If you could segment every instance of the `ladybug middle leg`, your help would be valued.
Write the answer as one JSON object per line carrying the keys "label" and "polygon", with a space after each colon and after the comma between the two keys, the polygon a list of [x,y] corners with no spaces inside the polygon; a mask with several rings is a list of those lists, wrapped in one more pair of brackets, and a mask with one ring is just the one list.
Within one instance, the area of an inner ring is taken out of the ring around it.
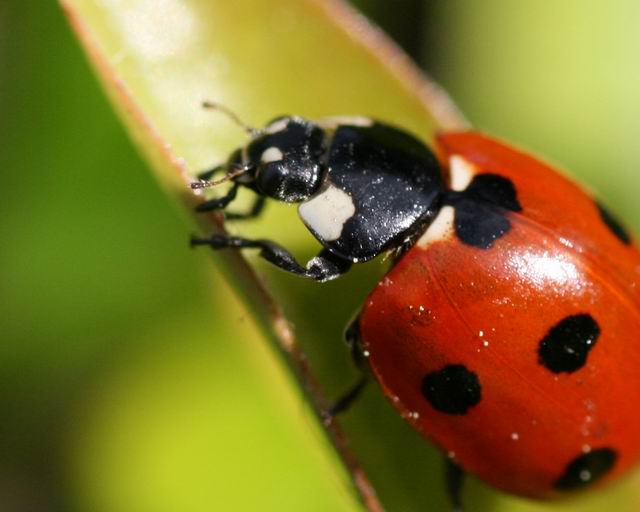
{"label": "ladybug middle leg", "polygon": [[303,267],[286,248],[268,239],[259,239],[255,240],[223,234],[214,234],[207,238],[191,237],[191,246],[208,245],[214,250],[227,249],[260,249],[259,256],[285,271],[321,282],[325,282],[336,278],[348,271],[353,263],[338,257],[325,249],[320,252],[317,256],[308,261]]}

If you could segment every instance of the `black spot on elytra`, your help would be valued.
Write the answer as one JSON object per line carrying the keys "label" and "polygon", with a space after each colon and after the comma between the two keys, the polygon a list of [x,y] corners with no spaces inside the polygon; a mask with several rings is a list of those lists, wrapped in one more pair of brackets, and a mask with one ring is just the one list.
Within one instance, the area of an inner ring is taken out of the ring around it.
{"label": "black spot on elytra", "polygon": [[623,243],[626,245],[630,244],[631,238],[628,232],[617,219],[605,206],[598,202],[596,204],[602,220],[613,234]]}
{"label": "black spot on elytra", "polygon": [[470,184],[464,192],[466,198],[474,201],[483,202],[511,211],[520,212],[522,208],[518,201],[515,188],[511,180],[502,176],[494,174],[479,174],[474,177]]}
{"label": "black spot on elytra", "polygon": [[609,448],[600,448],[584,454],[579,455],[568,464],[563,475],[555,482],[554,486],[557,490],[564,491],[576,490],[593,484],[612,469],[617,459],[617,453],[613,450]]}
{"label": "black spot on elytra", "polygon": [[583,367],[586,362],[588,354],[595,344],[600,334],[600,327],[590,314],[580,314],[567,317],[551,328],[545,337],[541,340],[538,351],[540,363],[554,373],[566,372],[571,373]]}
{"label": "black spot on elytra", "polygon": [[505,234],[511,229],[511,225],[504,213],[484,204],[466,200],[461,200],[456,204],[455,211],[455,231],[458,238],[465,244],[484,249],[489,249],[496,240]]}
{"label": "black spot on elytra", "polygon": [[479,403],[481,399],[481,389],[480,382],[476,374],[470,371],[462,365],[449,365],[438,371],[428,373],[422,380],[421,390],[423,395],[433,408],[444,413],[458,415],[466,414],[469,409]]}
{"label": "black spot on elytra", "polygon": [[518,212],[523,210],[517,199],[517,194],[513,183],[507,178],[494,174],[481,174],[474,177],[470,184],[464,191],[458,192],[452,191],[444,202],[452,205],[455,210],[455,229],[457,237],[465,244],[484,249],[490,248],[494,242],[508,232],[511,228],[511,224],[507,216],[507,211]]}

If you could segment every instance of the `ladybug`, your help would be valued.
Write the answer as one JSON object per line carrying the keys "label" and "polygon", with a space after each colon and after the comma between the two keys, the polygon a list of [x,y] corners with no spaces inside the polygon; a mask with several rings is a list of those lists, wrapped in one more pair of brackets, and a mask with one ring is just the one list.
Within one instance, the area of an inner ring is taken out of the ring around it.
{"label": "ladybug", "polygon": [[[420,140],[404,130],[363,117],[310,120],[295,115],[277,118],[260,130],[250,129],[251,142],[232,153],[227,163],[201,175],[203,181],[222,171],[223,180],[196,182],[195,189],[228,180],[233,183],[227,195],[201,203],[198,211],[225,210],[241,186],[256,193],[256,202],[248,212],[226,215],[231,219],[257,217],[267,198],[297,204],[300,219],[322,246],[320,253],[303,266],[278,243],[219,234],[191,240],[193,245],[207,245],[215,249],[258,249],[262,258],[288,272],[323,282],[339,277],[353,265],[386,253],[393,254],[391,269],[368,296],[346,336],[358,364],[374,377],[403,418],[446,453],[448,489],[454,506],[461,511],[460,496],[464,472],[469,472],[502,491],[537,499],[550,499],[615,479],[635,464],[640,456],[640,411],[634,398],[640,396],[640,350],[633,339],[640,330],[640,254],[627,231],[601,203],[543,161],[479,132],[443,133],[436,138],[435,153]],[[343,411],[363,388],[364,378],[337,403],[331,413]]]}

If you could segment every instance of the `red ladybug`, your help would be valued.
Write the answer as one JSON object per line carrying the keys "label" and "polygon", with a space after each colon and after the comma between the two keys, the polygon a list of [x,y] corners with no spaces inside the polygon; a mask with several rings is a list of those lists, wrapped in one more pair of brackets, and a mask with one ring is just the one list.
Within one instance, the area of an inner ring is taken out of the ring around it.
{"label": "red ladybug", "polygon": [[[224,170],[233,184],[228,195],[202,203],[198,210],[225,209],[242,185],[258,194],[254,208],[230,218],[257,216],[266,197],[296,203],[302,220],[324,248],[304,266],[276,242],[221,235],[193,239],[192,244],[215,248],[257,248],[265,259],[289,272],[322,281],[338,277],[352,265],[391,250],[396,254],[392,268],[367,298],[347,337],[360,363],[371,372],[400,414],[444,451],[449,461],[448,481],[453,503],[459,507],[462,471],[468,471],[505,492],[544,500],[617,478],[637,462],[640,455],[640,415],[635,398],[640,396],[640,353],[634,338],[640,330],[640,254],[626,231],[613,215],[583,190],[542,161],[484,135],[472,132],[443,134],[436,139],[438,158],[421,141],[401,130],[363,118],[336,118],[314,122],[298,117],[282,117],[253,132],[250,143],[232,154],[228,163],[204,174],[203,178]],[[344,409],[363,387],[361,383],[338,402],[333,412]]]}

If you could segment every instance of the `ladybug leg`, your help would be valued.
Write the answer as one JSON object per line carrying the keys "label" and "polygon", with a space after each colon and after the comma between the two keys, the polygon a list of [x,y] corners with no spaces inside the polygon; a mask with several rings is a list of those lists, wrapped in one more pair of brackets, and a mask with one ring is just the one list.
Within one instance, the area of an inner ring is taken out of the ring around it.
{"label": "ladybug leg", "polygon": [[341,258],[332,253],[324,248],[318,255],[307,262],[304,275],[320,282],[325,282],[334,279],[347,272],[352,267],[352,262]]}
{"label": "ladybug leg", "polygon": [[346,411],[359,398],[367,383],[369,375],[365,371],[364,362],[365,358],[360,347],[359,324],[359,316],[358,316],[348,325],[344,336],[352,357],[352,361],[356,367],[362,374],[355,384],[339,397],[325,413],[325,417],[326,421],[330,421],[337,415]]}
{"label": "ladybug leg", "polygon": [[191,237],[191,246],[207,245],[216,250],[229,248],[234,249],[242,249],[251,248],[260,249],[259,256],[285,271],[321,282],[335,279],[350,269],[351,262],[341,259],[325,250],[321,251],[318,255],[310,260],[304,267],[298,263],[290,252],[278,244],[270,240],[264,239],[253,240],[229,235],[214,234],[207,238]]}
{"label": "ladybug leg", "polygon": [[196,209],[197,212],[207,212],[215,210],[223,209],[227,206],[236,198],[238,189],[240,185],[238,183],[234,183],[234,184],[225,196],[209,200],[202,203],[197,206]]}
{"label": "ladybug leg", "polygon": [[358,370],[363,371],[365,370],[365,363],[366,358],[364,354],[360,343],[361,339],[360,334],[360,315],[358,314],[348,325],[344,333],[344,339],[350,352],[353,364]]}
{"label": "ladybug leg", "polygon": [[[205,212],[222,209],[226,208],[236,197],[240,185],[235,183],[226,195],[222,197],[213,199],[200,204],[196,208],[196,212]],[[246,220],[258,217],[263,211],[266,201],[265,196],[258,196],[248,211],[244,212],[225,212],[225,216],[226,220]],[[204,180],[208,180],[216,171],[224,169],[220,166],[200,174],[198,178]]]}
{"label": "ladybug leg", "polygon": [[328,410],[324,412],[325,421],[331,422],[334,417],[348,410],[353,403],[360,397],[368,381],[368,376],[364,373],[355,384],[344,393],[330,406]]}
{"label": "ladybug leg", "polygon": [[266,203],[266,198],[263,196],[257,196],[257,197],[249,210],[245,212],[226,212],[225,215],[226,220],[232,221],[245,220],[249,220],[258,217],[262,212]]}
{"label": "ladybug leg", "polygon": [[202,180],[207,181],[211,179],[216,173],[222,171],[226,168],[226,164],[222,164],[217,166],[199,173],[196,176],[198,180]]}
{"label": "ladybug leg", "polygon": [[463,512],[464,510],[461,497],[463,488],[465,473],[462,468],[448,457],[445,457],[445,483],[448,496],[453,508],[452,507],[453,512]]}

